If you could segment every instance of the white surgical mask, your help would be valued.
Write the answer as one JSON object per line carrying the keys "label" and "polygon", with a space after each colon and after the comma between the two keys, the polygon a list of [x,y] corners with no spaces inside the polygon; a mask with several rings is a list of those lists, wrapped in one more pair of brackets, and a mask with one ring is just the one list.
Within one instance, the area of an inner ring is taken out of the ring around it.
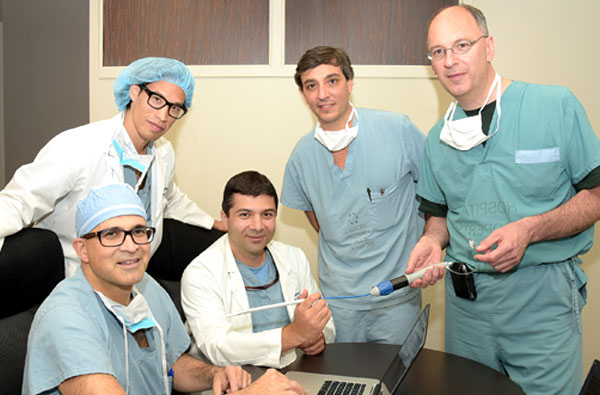
{"label": "white surgical mask", "polygon": [[358,131],[358,123],[359,122],[354,122],[354,126],[350,127],[350,123],[353,119],[356,121],[357,113],[351,102],[350,105],[352,109],[344,129],[336,131],[324,131],[318,121],[314,133],[314,138],[327,148],[329,151],[334,152],[345,148],[356,138]]}
{"label": "white surgical mask", "polygon": [[[487,140],[497,133],[499,126],[501,111],[500,103],[501,99],[501,78],[497,72],[496,75],[485,100],[476,116],[468,117],[457,120],[453,120],[455,111],[457,107],[456,101],[451,103],[444,117],[444,125],[440,134],[440,140],[441,140],[452,147],[462,151],[466,151],[473,148]],[[481,113],[496,86],[497,86],[496,95],[496,101],[497,123],[495,131],[487,135],[483,134]]]}
{"label": "white surgical mask", "polygon": [[166,356],[166,349],[163,331],[159,324],[155,320],[149,307],[143,295],[134,288],[135,296],[127,306],[123,305],[108,298],[101,293],[97,291],[96,292],[107,309],[112,312],[121,323],[123,327],[123,332],[125,348],[125,367],[127,384],[126,385],[126,393],[129,393],[129,367],[128,348],[127,331],[134,333],[141,329],[157,328],[161,342],[161,366],[163,373],[163,377],[166,395],[170,394],[171,390],[168,378]]}
{"label": "white surgical mask", "polygon": [[130,333],[134,333],[138,330],[152,328],[156,325],[149,307],[145,299],[142,294],[138,293],[135,296],[127,306],[125,306],[110,299],[98,292],[97,292],[106,307],[118,317],[120,317]]}

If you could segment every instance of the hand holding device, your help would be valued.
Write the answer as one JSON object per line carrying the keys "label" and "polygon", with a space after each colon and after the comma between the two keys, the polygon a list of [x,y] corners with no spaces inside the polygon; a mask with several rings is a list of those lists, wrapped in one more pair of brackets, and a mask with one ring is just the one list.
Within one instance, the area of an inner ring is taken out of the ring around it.
{"label": "hand holding device", "polygon": [[383,296],[387,295],[396,290],[407,286],[411,284],[414,280],[422,278],[425,275],[426,271],[436,266],[442,268],[447,269],[453,262],[442,262],[432,265],[428,266],[417,271],[412,273],[403,275],[394,279],[382,282],[372,288],[369,295],[378,296]]}

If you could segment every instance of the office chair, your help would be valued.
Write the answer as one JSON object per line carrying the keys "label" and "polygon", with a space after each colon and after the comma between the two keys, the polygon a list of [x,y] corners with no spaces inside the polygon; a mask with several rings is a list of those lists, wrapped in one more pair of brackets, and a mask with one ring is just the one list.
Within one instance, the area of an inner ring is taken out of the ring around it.
{"label": "office chair", "polygon": [[0,319],[0,392],[7,395],[14,394],[20,394],[27,346],[27,338],[34,315],[39,305],[65,275],[64,257],[61,245],[55,233],[46,229],[27,228],[11,236],[6,237],[0,255]]}
{"label": "office chair", "polygon": [[589,372],[584,383],[580,392],[580,395],[600,395],[600,360],[594,360]]}
{"label": "office chair", "polygon": [[174,219],[165,219],[163,222],[163,234],[161,244],[154,254],[149,263],[147,271],[170,295],[183,321],[186,321],[181,304],[180,287],[180,281],[184,270],[191,261],[225,233],[215,229],[208,230],[194,225],[186,224]]}

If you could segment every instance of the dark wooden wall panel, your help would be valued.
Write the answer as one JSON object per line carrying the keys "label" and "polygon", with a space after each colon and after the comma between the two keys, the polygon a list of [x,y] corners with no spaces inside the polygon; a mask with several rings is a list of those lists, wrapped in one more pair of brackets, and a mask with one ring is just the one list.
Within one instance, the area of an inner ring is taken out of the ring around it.
{"label": "dark wooden wall panel", "polygon": [[457,4],[458,0],[286,0],[285,64],[296,64],[306,50],[318,45],[327,45],[344,48],[350,56],[353,64],[374,65],[428,65],[426,41],[427,25],[432,15],[440,8]]}
{"label": "dark wooden wall panel", "polygon": [[103,21],[103,66],[123,66],[141,57],[160,56],[176,58],[189,65],[209,65],[268,64],[269,22],[269,0],[104,0]]}

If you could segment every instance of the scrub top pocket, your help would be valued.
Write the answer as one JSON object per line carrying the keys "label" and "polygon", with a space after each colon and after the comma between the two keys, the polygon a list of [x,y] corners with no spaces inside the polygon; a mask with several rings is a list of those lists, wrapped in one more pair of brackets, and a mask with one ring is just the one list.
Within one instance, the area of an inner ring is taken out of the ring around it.
{"label": "scrub top pocket", "polygon": [[369,215],[371,220],[372,228],[378,230],[382,230],[387,229],[399,223],[400,217],[407,214],[406,211],[402,206],[402,189],[407,181],[413,182],[409,173],[400,179],[397,183],[387,186],[373,186],[369,187],[370,192],[367,197],[369,199],[368,204]]}
{"label": "scrub top pocket", "polygon": [[554,162],[532,163],[515,163],[515,174],[517,178],[518,189],[522,195],[527,198],[534,198],[537,200],[542,200],[547,199],[551,200],[561,185],[561,174],[563,170],[562,164],[559,160]]}

